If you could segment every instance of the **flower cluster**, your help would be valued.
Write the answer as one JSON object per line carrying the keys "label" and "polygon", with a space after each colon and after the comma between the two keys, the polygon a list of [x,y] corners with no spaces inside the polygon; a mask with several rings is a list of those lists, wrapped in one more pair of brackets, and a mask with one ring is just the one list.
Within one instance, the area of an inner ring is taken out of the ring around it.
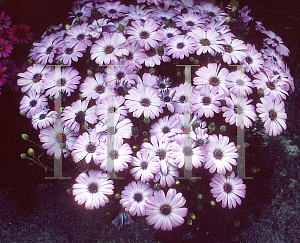
{"label": "flower cluster", "polygon": [[19,90],[19,87],[15,83],[15,79],[17,78],[17,74],[22,70],[27,68],[23,62],[23,67],[19,68],[17,64],[11,59],[11,55],[14,48],[19,44],[28,44],[31,39],[32,39],[33,35],[30,31],[30,26],[23,23],[17,24],[12,25],[11,17],[2,12],[0,15],[0,96],[1,94],[1,86],[7,84],[11,86],[11,89]]}
{"label": "flower cluster", "polygon": [[[156,229],[169,230],[183,224],[188,210],[185,206],[186,198],[174,188],[176,178],[185,171],[196,173],[202,165],[213,177],[210,184],[212,196],[225,207],[235,208],[245,196],[245,185],[235,174],[238,156],[235,141],[236,134],[218,135],[211,124],[218,121],[238,129],[250,128],[260,117],[268,134],[276,136],[286,129],[284,103],[289,91],[294,91],[293,80],[284,59],[290,53],[280,38],[249,16],[246,8],[237,12],[224,10],[210,3],[187,1],[147,1],[147,5],[140,3],[127,6],[119,2],[88,1],[76,1],[70,16],[72,24],[53,27],[51,32],[46,31],[40,41],[35,43],[29,55],[36,63],[29,67],[26,72],[20,73],[18,83],[24,93],[20,108],[32,122],[34,128],[40,130],[40,139],[49,156],[70,158],[76,163],[85,163],[89,169],[88,173],[83,172],[76,179],[73,189],[76,201],[88,209],[99,208],[108,202],[114,188],[111,173],[131,180],[121,193],[120,205],[132,216],[146,216],[146,221]],[[257,49],[254,43],[248,43],[246,35],[238,35],[237,23],[249,31],[249,21],[257,25],[256,31],[262,35],[263,48]],[[63,108],[61,114],[54,112],[53,100],[61,97]],[[129,222],[127,214],[121,214],[113,223]],[[57,74],[57,68],[45,64],[62,64],[61,73]],[[235,13],[236,19],[227,20]]]}

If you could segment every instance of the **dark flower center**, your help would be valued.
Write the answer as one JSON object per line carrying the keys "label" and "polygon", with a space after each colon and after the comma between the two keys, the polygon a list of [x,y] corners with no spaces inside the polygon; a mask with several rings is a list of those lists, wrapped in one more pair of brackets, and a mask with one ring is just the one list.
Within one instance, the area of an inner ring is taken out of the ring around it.
{"label": "dark flower center", "polygon": [[145,31],[141,32],[140,35],[141,39],[147,39],[149,37],[149,33]]}
{"label": "dark flower center", "polygon": [[104,93],[105,89],[103,86],[104,85],[98,85],[95,90],[96,90],[96,92],[100,94]]}
{"label": "dark flower center", "polygon": [[131,53],[129,53],[127,57],[126,55],[126,59],[128,60],[132,60],[133,58],[133,54]]}
{"label": "dark flower center", "polygon": [[280,73],[278,71],[274,70],[273,73],[274,75],[278,75]]}
{"label": "dark flower center", "polygon": [[165,96],[164,98],[164,102],[170,102],[171,100],[172,99],[168,96]]}
{"label": "dark flower center", "polygon": [[150,104],[150,100],[146,98],[143,98],[140,102],[142,106],[148,107]]}
{"label": "dark flower center", "polygon": [[35,107],[37,105],[37,101],[35,100],[31,100],[30,102],[30,106],[33,107]]}
{"label": "dark flower center", "polygon": [[194,26],[194,22],[190,21],[188,21],[186,22],[187,26]]}
{"label": "dark flower center", "polygon": [[80,17],[84,14],[82,12],[78,12],[77,14],[76,12],[76,17]]}
{"label": "dark flower center", "polygon": [[111,134],[111,135],[116,133],[117,130],[115,126],[107,128],[107,132]]}
{"label": "dark flower center", "polygon": [[191,156],[193,153],[192,149],[190,147],[186,147],[185,149],[184,147],[184,155],[189,156]]}
{"label": "dark flower center", "polygon": [[53,46],[51,46],[47,48],[46,53],[47,54],[49,55],[53,50],[54,49]]}
{"label": "dark flower center", "polygon": [[213,12],[209,12],[207,13],[211,18],[212,16],[212,18],[216,16],[217,15]]}
{"label": "dark flower center", "polygon": [[116,110],[116,108],[112,106],[113,107],[111,107],[108,109],[109,113],[114,113]]}
{"label": "dark flower center", "polygon": [[182,128],[181,128],[184,134],[189,134],[191,130],[190,127],[186,126],[182,126]]}
{"label": "dark flower center", "polygon": [[213,77],[209,80],[210,84],[210,85],[214,86],[218,86],[219,84],[219,79],[217,77]]}
{"label": "dark flower center", "polygon": [[116,151],[111,151],[109,154],[109,155],[112,160],[117,159],[118,159],[118,152]]}
{"label": "dark flower center", "polygon": [[112,14],[116,13],[116,10],[115,9],[111,9],[110,8],[109,13]]}
{"label": "dark flower center", "polygon": [[66,135],[62,134],[58,134],[56,138],[59,143],[65,143],[66,141]]}
{"label": "dark flower center", "polygon": [[169,38],[173,37],[173,34],[172,33],[168,33],[167,36]]}
{"label": "dark flower center", "polygon": [[167,19],[167,18],[163,16],[162,18],[161,16],[161,20],[164,21]]}
{"label": "dark flower center", "polygon": [[218,149],[214,151],[214,157],[217,159],[221,159],[223,156],[223,154],[221,150]]}
{"label": "dark flower center", "polygon": [[98,191],[98,187],[97,184],[93,183],[91,183],[88,187],[89,192],[92,193],[96,193]]}
{"label": "dark flower center", "polygon": [[119,72],[117,75],[117,77],[120,81],[123,77],[124,79],[124,73],[123,72]]}
{"label": "dark flower center", "polygon": [[76,115],[75,120],[77,123],[82,124],[85,122],[85,112],[83,111],[79,111]]}
{"label": "dark flower center", "polygon": [[41,114],[39,117],[40,120],[42,120],[46,118],[46,114]]}
{"label": "dark flower center", "polygon": [[77,36],[77,40],[82,40],[86,37],[85,36],[84,34],[80,34]]}
{"label": "dark flower center", "polygon": [[269,116],[271,120],[275,120],[277,117],[277,112],[274,110],[272,110],[269,112]]}
{"label": "dark flower center", "polygon": [[171,212],[171,207],[168,205],[163,205],[160,209],[161,214],[166,215],[170,214]]}
{"label": "dark flower center", "polygon": [[94,153],[96,150],[96,146],[90,143],[86,148],[87,152],[90,153]]}
{"label": "dark flower center", "polygon": [[252,58],[248,56],[247,58],[246,56],[246,62],[249,64],[253,63],[252,62]]}
{"label": "dark flower center", "polygon": [[21,29],[17,31],[16,34],[18,37],[22,39],[26,37],[26,32],[22,29]]}
{"label": "dark flower center", "polygon": [[243,112],[243,110],[241,106],[237,105],[235,105],[234,108],[235,113],[238,114],[242,114]]}
{"label": "dark flower center", "polygon": [[166,152],[164,150],[160,150],[158,151],[157,151],[156,155],[158,156],[160,160],[163,160],[166,156]]}
{"label": "dark flower center", "polygon": [[70,55],[71,54],[73,53],[73,48],[66,48],[65,53]]}
{"label": "dark flower center", "polygon": [[224,190],[226,193],[230,193],[232,190],[232,186],[230,184],[226,183],[224,186]]}
{"label": "dark flower center", "polygon": [[63,78],[59,81],[61,81],[60,85],[63,86],[65,86],[66,82],[67,81]]}
{"label": "dark flower center", "polygon": [[36,83],[40,81],[42,77],[43,76],[39,73],[35,74],[33,76],[33,82]]}
{"label": "dark flower center", "polygon": [[141,193],[135,193],[134,197],[135,201],[140,202],[143,198]]}
{"label": "dark flower center", "polygon": [[244,81],[240,79],[238,80],[237,81],[237,85],[242,86],[244,85]]}
{"label": "dark flower center", "polygon": [[2,45],[0,45],[0,51],[4,50],[4,46]]}
{"label": "dark flower center", "polygon": [[164,127],[162,130],[162,132],[166,134],[166,133],[170,132],[170,128],[168,127]]}
{"label": "dark flower center", "polygon": [[150,57],[154,56],[156,53],[156,49],[155,49],[151,47],[149,50],[145,51],[145,53]]}
{"label": "dark flower center", "polygon": [[275,86],[273,82],[270,81],[266,83],[267,87],[271,90],[274,90],[275,88]]}
{"label": "dark flower center", "polygon": [[180,49],[182,49],[184,46],[185,45],[181,42],[177,44],[177,48]]}
{"label": "dark flower center", "polygon": [[105,49],[105,53],[107,54],[111,54],[113,52],[114,48],[111,46],[106,46]]}
{"label": "dark flower center", "polygon": [[202,39],[201,42],[202,45],[205,46],[209,46],[210,45],[210,41],[207,39]]}
{"label": "dark flower center", "polygon": [[225,48],[225,52],[227,52],[231,53],[233,50],[232,46],[230,45],[225,45],[224,50]]}
{"label": "dark flower center", "polygon": [[186,97],[185,96],[181,96],[180,98],[180,102],[183,103],[185,102]]}
{"label": "dark flower center", "polygon": [[205,105],[209,105],[211,103],[211,99],[208,97],[204,97],[203,100],[203,104]]}
{"label": "dark flower center", "polygon": [[165,83],[160,83],[159,86],[160,89],[164,89],[166,87]]}
{"label": "dark flower center", "polygon": [[123,86],[119,86],[115,89],[117,93],[119,96],[120,96],[125,94],[125,90]]}
{"label": "dark flower center", "polygon": [[145,170],[145,168],[146,170],[148,166],[146,162],[142,162],[141,164],[141,168]]}

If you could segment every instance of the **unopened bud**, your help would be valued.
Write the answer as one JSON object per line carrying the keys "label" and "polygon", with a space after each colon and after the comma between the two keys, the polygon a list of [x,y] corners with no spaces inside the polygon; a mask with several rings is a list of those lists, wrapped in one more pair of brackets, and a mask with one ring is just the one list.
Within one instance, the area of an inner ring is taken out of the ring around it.
{"label": "unopened bud", "polygon": [[21,135],[23,140],[28,140],[28,136],[29,137],[27,134],[23,134]]}
{"label": "unopened bud", "polygon": [[29,148],[28,151],[28,153],[30,156],[34,156],[34,150],[31,148]]}
{"label": "unopened bud", "polygon": [[20,155],[22,159],[28,158],[26,157],[28,156],[24,153],[23,153]]}

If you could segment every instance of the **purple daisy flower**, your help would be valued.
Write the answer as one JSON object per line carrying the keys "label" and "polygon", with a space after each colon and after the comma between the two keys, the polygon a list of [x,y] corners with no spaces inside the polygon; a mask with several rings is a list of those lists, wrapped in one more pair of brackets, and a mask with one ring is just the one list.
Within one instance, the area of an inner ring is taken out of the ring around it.
{"label": "purple daisy flower", "polygon": [[144,63],[147,56],[143,50],[139,45],[135,45],[135,43],[133,43],[126,46],[125,49],[128,50],[128,54],[123,58],[121,58],[120,63],[120,64],[127,65],[127,64],[131,65],[134,69],[137,68],[141,69],[142,67],[142,65],[140,64]]}
{"label": "purple daisy flower", "polygon": [[161,57],[158,52],[158,48],[153,48],[151,46],[149,50],[144,50],[145,55],[144,62],[146,67],[155,67],[153,66],[157,65],[159,66],[161,63]]}
{"label": "purple daisy flower", "polygon": [[229,92],[227,86],[226,77],[228,76],[229,72],[226,68],[222,68],[220,71],[221,64],[217,65],[216,63],[208,63],[207,67],[202,67],[198,69],[199,70],[195,72],[197,76],[193,79],[195,85],[199,86],[201,87],[196,87],[196,89],[200,89],[204,86],[203,85],[208,83],[209,84],[213,87],[219,87],[218,92],[221,94],[229,94]]}
{"label": "purple daisy flower", "polygon": [[[155,154],[159,158],[161,166],[162,173],[165,175],[167,174],[167,162],[173,163],[173,160],[170,159],[171,145],[169,141],[170,140],[158,140],[156,136],[151,136],[150,139],[151,143],[145,142],[141,145],[141,148],[144,149],[148,150],[151,154],[151,152]],[[174,166],[176,165],[174,164],[173,164]]]}
{"label": "purple daisy flower", "polygon": [[181,34],[181,31],[176,28],[166,27],[168,28],[163,28],[159,30],[159,33],[164,36],[164,38],[162,42],[162,44],[167,44],[172,37],[176,36]]}
{"label": "purple daisy flower", "polygon": [[71,65],[72,61],[72,60],[76,62],[78,61],[78,57],[82,57],[84,52],[86,51],[86,44],[83,44],[85,43],[75,41],[75,40],[70,39],[68,40],[62,41],[58,48],[59,52],[56,58],[56,60],[60,60],[61,61],[66,65]]}
{"label": "purple daisy flower", "polygon": [[136,157],[133,157],[131,164],[135,167],[130,170],[130,172],[135,179],[138,180],[140,179],[142,182],[146,182],[154,178],[154,175],[157,174],[160,169],[160,165],[158,156],[155,155],[155,153],[151,153],[150,151],[146,149],[142,149],[136,153]]}
{"label": "purple daisy flower", "polygon": [[9,38],[12,42],[17,43],[21,43],[21,44],[25,43],[28,44],[32,39],[33,35],[34,34],[30,32],[30,26],[27,25],[23,23],[20,23],[20,25],[15,24],[8,30]]}
{"label": "purple daisy flower", "polygon": [[142,79],[137,75],[136,79],[136,83],[141,83],[145,85],[150,87],[154,87],[156,86],[158,81],[158,77],[155,75],[153,75],[149,73],[144,73],[142,77]]}
{"label": "purple daisy flower", "polygon": [[114,2],[106,2],[100,5],[98,5],[97,10],[101,13],[105,14],[108,18],[116,19],[120,17],[124,17],[127,12],[128,14],[128,7],[120,2],[118,1]]}
{"label": "purple daisy flower", "polygon": [[43,65],[37,64],[33,64],[33,66],[29,66],[26,72],[24,73],[19,73],[18,76],[21,77],[17,82],[18,85],[21,86],[21,90],[22,92],[26,92],[33,91],[37,93],[41,93],[44,92],[44,88],[43,81],[45,78],[45,74],[49,72],[50,72],[51,68]]}
{"label": "purple daisy flower", "polygon": [[242,62],[246,57],[246,53],[244,52],[248,49],[247,48],[243,41],[238,39],[232,38],[232,36],[226,34],[221,37],[223,37],[225,42],[223,55],[222,56],[224,62],[228,64]]}
{"label": "purple daisy flower", "polygon": [[213,117],[214,113],[218,113],[220,112],[219,107],[221,105],[220,100],[224,98],[224,95],[218,93],[218,88],[216,87],[210,88],[212,87],[208,84],[203,85],[203,86],[201,90],[194,90],[190,98],[191,106],[191,110],[201,118],[204,114],[206,118],[209,117]]}
{"label": "purple daisy flower", "polygon": [[236,157],[237,159],[236,147],[234,143],[232,142],[229,143],[229,138],[226,136],[221,136],[223,135],[219,134],[219,138],[214,134],[209,137],[209,142],[206,147],[206,163],[204,164],[204,168],[207,169],[209,168],[209,172],[213,174],[216,170],[219,175],[225,175],[226,171],[232,171],[232,165],[236,165]]}
{"label": "purple daisy flower", "polygon": [[204,2],[201,4],[196,6],[196,8],[200,10],[202,13],[206,13],[207,16],[210,20],[210,22],[216,22],[223,23],[226,19],[227,13],[225,13],[222,9],[212,3]]}
{"label": "purple daisy flower", "polygon": [[[48,105],[47,98],[43,95],[30,90],[27,95],[24,96],[20,102],[20,110],[21,114],[23,114],[27,113],[25,117],[30,118],[36,114],[42,111]],[[0,77],[1,79],[1,75]]]}
{"label": "purple daisy flower", "polygon": [[97,104],[98,104],[107,97],[107,84],[105,75],[101,73],[96,73],[95,76],[95,78],[91,77],[87,77],[84,81],[80,86],[80,90],[82,93],[82,97],[87,97],[88,100],[93,99],[95,99]]}
{"label": "purple daisy flower", "polygon": [[245,51],[246,55],[245,59],[242,63],[246,71],[246,72],[250,72],[253,75],[255,73],[260,71],[264,62],[263,58],[262,57],[262,53],[258,52],[253,45],[249,44],[247,44],[247,51]]}
{"label": "purple daisy flower", "polygon": [[133,181],[126,186],[125,186],[123,191],[121,193],[121,198],[120,203],[125,210],[125,211],[130,213],[133,216],[137,215],[138,216],[145,216],[145,210],[146,200],[150,199],[148,197],[153,195],[153,191],[148,183],[147,184],[143,182],[139,181],[137,182]]}
{"label": "purple daisy flower", "polygon": [[131,35],[127,38],[130,43],[135,43],[137,40],[139,45],[149,51],[150,47],[155,48],[158,46],[158,41],[163,41],[163,36],[156,30],[160,27],[159,26],[153,19],[148,19],[150,20],[146,20],[143,24],[140,20],[137,20],[131,23],[132,25],[133,26],[129,27],[125,34]]}
{"label": "purple daisy flower", "polygon": [[169,138],[181,133],[181,130],[178,125],[180,121],[179,121],[177,116],[175,115],[174,115],[169,118],[169,116],[164,116],[164,117],[159,119],[158,122],[155,123],[151,125],[150,134],[151,136],[155,136],[159,139],[157,140]]}
{"label": "purple daisy flower", "polygon": [[255,107],[249,104],[253,101],[252,99],[248,100],[247,98],[243,96],[239,96],[237,97],[233,94],[231,94],[231,98],[225,97],[225,100],[228,108],[226,109],[225,107],[225,112],[223,113],[223,117],[225,117],[225,122],[226,122],[232,125],[234,124],[238,127],[239,125],[241,129],[244,129],[244,125],[247,129],[248,128],[252,125],[252,121],[255,121],[256,119]]}
{"label": "purple daisy flower", "polygon": [[87,27],[86,32],[89,35],[94,38],[99,39],[100,36],[102,32],[108,32],[104,30],[109,26],[111,26],[114,24],[111,22],[107,22],[110,20],[108,19],[99,19],[95,20]]}
{"label": "purple daisy flower", "polygon": [[263,58],[268,61],[274,62],[283,69],[285,68],[285,64],[281,55],[279,55],[276,51],[271,48],[266,48],[268,49],[262,49],[261,51],[263,54]]}
{"label": "purple daisy flower", "polygon": [[93,7],[92,3],[86,3],[82,6],[78,5],[77,6],[73,6],[72,10],[73,11],[68,13],[70,14],[69,18],[74,18],[72,22],[72,24],[74,24],[76,20],[76,18],[80,18],[78,19],[82,21],[85,19],[83,18],[88,19],[91,15],[91,14]]}
{"label": "purple daisy flower", "polygon": [[187,33],[187,35],[193,37],[196,42],[196,53],[197,55],[201,55],[203,53],[211,53],[209,54],[214,55],[218,52],[223,52],[224,50],[222,44],[226,43],[220,38],[220,34],[216,31],[212,29],[204,30],[198,27]]}
{"label": "purple daisy flower", "polygon": [[9,41],[2,38],[0,38],[0,58],[2,57],[7,58],[11,53],[13,49],[13,47],[11,43]]}
{"label": "purple daisy flower", "polygon": [[135,84],[135,80],[136,80],[138,76],[134,70],[133,66],[128,63],[122,65],[111,67],[109,67],[105,70],[107,74],[106,78],[108,83],[110,83],[114,84],[114,82],[122,82],[124,81],[131,85]]}
{"label": "purple daisy flower", "polygon": [[192,170],[193,166],[196,168],[200,167],[204,161],[204,154],[205,154],[197,145],[195,141],[190,137],[184,134],[179,134],[174,137],[174,141],[171,144],[171,148],[170,157],[173,161],[172,165],[173,164],[175,164],[180,168],[182,168],[184,164],[185,165],[185,169],[188,170]]}
{"label": "purple daisy flower", "polygon": [[0,30],[7,29],[9,28],[11,24],[11,19],[10,21],[11,17],[7,15],[6,16],[4,12],[2,12],[0,16]]}
{"label": "purple daisy flower", "polygon": [[159,184],[163,187],[167,187],[166,186],[170,187],[175,184],[175,178],[180,176],[179,175],[178,167],[176,167],[169,163],[170,162],[161,161],[160,168],[160,169],[153,180],[154,182],[158,182],[159,180]]}
{"label": "purple daisy flower", "polygon": [[281,55],[285,56],[289,56],[290,51],[289,50],[283,43],[282,38],[278,36],[272,31],[263,30],[260,32],[265,34],[270,38],[265,38],[263,39],[267,44],[273,46],[271,47],[275,47],[276,51]]}
{"label": "purple daisy flower", "polygon": [[43,143],[42,148],[47,150],[47,155],[51,156],[52,154],[58,160],[61,156],[62,151],[63,153],[65,158],[69,156],[72,149],[72,145],[73,145],[77,138],[78,134],[72,131],[67,127],[60,120],[56,120],[56,121],[53,126],[54,127],[50,126],[46,128],[40,130],[39,138],[40,138],[41,143]]}
{"label": "purple daisy flower", "polygon": [[89,170],[88,173],[81,173],[76,179],[77,183],[72,186],[73,190],[72,191],[75,197],[75,201],[78,201],[78,204],[81,205],[85,202],[85,208],[91,210],[95,208],[97,209],[101,206],[103,206],[110,201],[106,195],[112,195],[114,187],[112,180],[108,180],[109,176],[104,173],[100,171],[94,170]]}
{"label": "purple daisy flower", "polygon": [[176,101],[173,100],[173,98],[175,94],[175,90],[172,88],[171,88],[164,91],[163,89],[158,95],[159,97],[163,103],[162,103],[161,107],[167,107],[170,112],[174,113],[175,108],[173,107],[176,105]]}
{"label": "purple daisy flower", "polygon": [[159,113],[163,113],[162,108],[160,108],[161,102],[161,101],[158,96],[157,91],[153,88],[145,85],[141,83],[138,83],[136,89],[135,87],[131,88],[128,92],[129,94],[125,96],[126,102],[125,100],[125,105],[128,110],[129,108],[129,112],[133,112],[133,116],[138,118],[143,114],[145,118],[146,117],[153,119],[159,116]]}
{"label": "purple daisy flower", "polygon": [[216,199],[217,203],[218,202],[222,201],[222,206],[224,209],[227,205],[228,206],[230,210],[232,208],[236,208],[236,203],[240,205],[241,205],[241,201],[240,197],[245,198],[246,189],[246,185],[244,183],[243,185],[243,180],[236,177],[234,172],[232,172],[230,176],[226,177],[224,175],[220,175],[216,174],[212,179],[212,181],[209,185],[212,187],[211,192]]}
{"label": "purple daisy flower", "polygon": [[130,139],[132,134],[132,129],[133,125],[130,119],[126,118],[121,121],[119,119],[120,115],[119,114],[115,114],[113,118],[113,123],[110,121],[111,126],[113,124],[113,126],[107,128],[107,127],[109,123],[107,122],[99,122],[96,126],[97,133],[98,132],[106,132],[110,134],[111,135],[115,134],[117,136],[124,138]]}
{"label": "purple daisy flower", "polygon": [[168,50],[167,55],[172,55],[172,58],[181,59],[182,59],[189,56],[189,54],[193,54],[195,51],[196,44],[194,39],[192,37],[185,35],[179,35],[172,37],[167,44],[167,46]]}
{"label": "purple daisy flower", "polygon": [[64,121],[66,126],[67,126],[72,130],[76,132],[80,130],[81,125],[95,124],[97,121],[97,117],[95,113],[95,107],[87,108],[88,106],[89,100],[83,100],[85,101],[77,100],[77,101],[72,103],[71,106],[67,106],[62,113],[62,121]]}
{"label": "purple daisy flower", "polygon": [[112,62],[118,63],[117,55],[119,57],[123,55],[128,55],[129,53],[127,49],[124,49],[123,45],[126,41],[126,39],[123,34],[117,32],[112,34],[110,33],[103,33],[103,37],[100,39],[96,40],[92,46],[90,51],[92,60],[96,58],[95,62],[100,65],[105,64],[109,64]]}
{"label": "purple daisy flower", "polygon": [[176,27],[180,27],[185,31],[192,31],[190,30],[197,28],[195,27],[200,27],[205,25],[206,21],[202,19],[201,15],[192,13],[190,13],[192,12],[181,15],[178,16],[175,21],[176,25]]}
{"label": "purple daisy flower", "polygon": [[80,82],[81,77],[77,75],[80,73],[75,69],[71,67],[66,67],[68,68],[62,68],[60,76],[56,76],[55,70],[52,69],[52,71],[47,73],[45,78],[43,81],[44,89],[48,89],[47,90],[45,94],[47,97],[48,95],[53,96],[57,99],[60,94],[61,96],[61,92],[65,92],[67,94],[68,98],[74,90],[77,89],[77,86]]}
{"label": "purple daisy flower", "polygon": [[279,100],[286,99],[286,95],[288,95],[288,92],[281,88],[281,85],[283,85],[286,83],[282,80],[277,78],[279,77],[278,75],[270,76],[263,72],[261,72],[254,75],[255,80],[254,78],[253,82],[255,87],[263,89],[265,97],[266,96],[271,96],[272,100],[277,99]]}
{"label": "purple daisy flower", "polygon": [[117,97],[111,96],[109,96],[105,99],[101,100],[101,101],[102,102],[97,104],[96,115],[99,116],[99,121],[101,121],[105,123],[107,122],[108,115],[114,115],[118,114],[119,115],[119,119],[117,119],[117,121],[121,121],[124,120],[128,112],[124,105],[123,106],[125,99],[123,96],[115,96]]}
{"label": "purple daisy flower", "polygon": [[282,131],[282,128],[286,130],[286,122],[287,116],[285,112],[284,106],[284,102],[278,99],[273,100],[271,96],[266,96],[261,98],[260,99],[262,103],[262,104],[258,103],[257,106],[257,112],[260,113],[259,116],[262,120],[264,123],[265,131],[271,136],[275,136],[279,135]]}
{"label": "purple daisy flower", "polygon": [[46,36],[46,37],[42,39],[42,41],[38,43],[34,43],[34,47],[35,46],[32,51],[36,53],[34,54],[36,55],[32,56],[33,59],[38,61],[40,64],[44,65],[48,63],[52,63],[54,58],[54,54],[56,54],[59,46],[59,42],[63,41],[62,40],[62,36],[59,34],[51,34],[50,36]]}
{"label": "purple daisy flower", "polygon": [[246,96],[252,94],[254,86],[251,80],[246,74],[239,70],[238,71],[232,72],[226,77],[227,84],[226,84],[229,89],[230,89],[230,93],[232,93],[238,96]]}
{"label": "purple daisy flower", "polygon": [[5,67],[7,68],[5,72],[5,75],[6,73],[8,79],[15,79],[20,71],[20,70],[17,66],[17,65],[13,60],[9,59],[5,59],[0,62],[0,66]]}
{"label": "purple daisy flower", "polygon": [[50,111],[50,113],[48,108],[44,108],[41,112],[37,113],[36,114],[32,116],[32,124],[35,130],[49,127],[51,125],[53,125],[56,119],[56,112],[54,111]]}
{"label": "purple daisy flower", "polygon": [[[96,165],[101,163],[100,167],[101,169],[109,172],[109,173],[114,169],[115,172],[123,171],[123,170],[128,168],[128,164],[126,163],[131,163],[132,159],[132,152],[131,148],[127,143],[123,144],[123,138],[119,136],[115,136],[114,139],[113,147],[108,149],[107,144],[107,140],[101,143],[97,149],[98,156],[96,162],[95,160]],[[113,167],[112,166],[107,164],[107,162],[109,162],[113,163]]]}
{"label": "purple daisy flower", "polygon": [[145,219],[148,225],[153,225],[156,230],[160,228],[164,231],[171,231],[173,227],[178,227],[184,223],[184,218],[187,214],[188,210],[187,208],[182,207],[186,202],[185,198],[182,195],[182,193],[177,193],[176,189],[169,189],[166,196],[163,190],[154,191],[154,196],[149,196],[149,200],[146,200],[146,204],[145,207],[146,211],[146,215],[149,215]]}
{"label": "purple daisy flower", "polygon": [[174,88],[175,92],[175,94],[173,100],[173,101],[177,103],[174,104],[175,112],[181,114],[186,113],[184,112],[190,113],[192,112],[190,102],[191,104],[190,98],[192,94],[193,90],[193,86],[190,84],[186,82],[185,82]]}
{"label": "purple daisy flower", "polygon": [[153,9],[146,8],[146,5],[130,5],[129,8],[127,16],[126,14],[126,19],[137,20],[142,20],[140,21],[146,20],[150,18],[150,13],[153,12]]}
{"label": "purple daisy flower", "polygon": [[96,150],[99,145],[100,141],[100,134],[97,133],[96,129],[93,129],[91,133],[86,132],[79,136],[78,138],[73,145],[72,148],[73,149],[72,154],[74,162],[76,163],[84,159],[87,164],[91,162],[91,160],[95,161],[97,156]]}
{"label": "purple daisy flower", "polygon": [[92,45],[92,41],[89,39],[90,37],[87,33],[87,31],[88,23],[84,23],[81,25],[76,25],[71,27],[70,29],[66,30],[66,34],[67,34],[65,41],[66,39],[66,41],[70,39],[76,42],[84,43],[85,47],[90,46]]}

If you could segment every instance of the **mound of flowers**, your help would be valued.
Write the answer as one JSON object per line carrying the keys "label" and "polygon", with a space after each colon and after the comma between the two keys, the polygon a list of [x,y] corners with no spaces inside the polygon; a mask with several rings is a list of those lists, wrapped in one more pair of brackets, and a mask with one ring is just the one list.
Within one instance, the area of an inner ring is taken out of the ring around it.
{"label": "mound of flowers", "polygon": [[[121,192],[119,201],[125,212],[112,221],[116,225],[129,224],[130,216],[144,216],[147,223],[157,229],[168,231],[183,224],[188,212],[185,191],[180,191],[180,184],[202,177],[211,177],[210,191],[217,202],[221,202],[222,207],[235,208],[245,196],[246,186],[236,174],[238,153],[242,146],[236,143],[237,129],[248,131],[257,123],[262,123],[267,134],[271,136],[279,135],[286,126],[286,115],[283,102],[294,88],[293,80],[285,61],[289,54],[280,37],[249,16],[250,11],[247,6],[238,11],[235,5],[223,9],[210,3],[189,0],[175,1],[148,0],[126,5],[120,2],[94,1],[75,1],[70,17],[73,23],[53,27],[46,31],[39,42],[34,43],[29,55],[35,62],[26,72],[20,73],[18,83],[24,96],[20,103],[20,112],[30,118],[34,129],[39,130],[42,146],[54,159],[72,160],[78,171],[72,191],[76,201],[90,210],[106,206],[114,193]],[[61,112],[55,110],[55,100],[61,100]]]}

